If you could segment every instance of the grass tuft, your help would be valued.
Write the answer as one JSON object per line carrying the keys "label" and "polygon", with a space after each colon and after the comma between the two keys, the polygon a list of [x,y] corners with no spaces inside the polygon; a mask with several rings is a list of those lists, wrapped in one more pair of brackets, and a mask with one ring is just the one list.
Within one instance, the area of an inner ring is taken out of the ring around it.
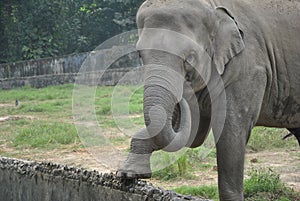
{"label": "grass tuft", "polygon": [[299,146],[297,142],[296,138],[292,137],[285,140],[281,140],[285,135],[289,133],[288,130],[284,129],[275,128],[259,127],[255,127],[252,131],[247,147],[255,151],[260,151],[273,149],[292,148],[298,148]]}
{"label": "grass tuft", "polygon": [[40,122],[36,121],[17,131],[17,133],[13,140],[12,146],[19,148],[52,148],[53,146],[66,145],[70,144],[77,143],[79,140],[76,129],[73,124],[64,123],[60,123],[54,122],[56,123]]}
{"label": "grass tuft", "polygon": [[[258,170],[252,170],[249,174],[250,178],[244,181],[244,192],[246,201],[271,201],[275,200],[284,201],[289,201],[300,200],[300,194],[295,192],[290,188],[286,187],[284,183],[280,179],[279,174],[277,174],[270,169],[260,169]],[[187,186],[183,186],[175,189],[174,190],[178,193],[189,195],[204,197],[207,199],[219,200],[218,195],[218,190],[217,186],[205,186],[195,187]]]}
{"label": "grass tuft", "polygon": [[177,191],[176,192],[181,194],[195,196],[201,197],[207,199],[211,199],[218,200],[218,190],[217,186],[207,186],[203,185],[205,186],[196,187],[186,186],[182,186],[173,190]]}
{"label": "grass tuft", "polygon": [[246,200],[252,201],[269,200],[300,200],[300,195],[299,193],[295,193],[291,188],[286,187],[286,186],[280,179],[280,175],[274,172],[270,169],[257,169],[250,171],[250,173],[249,174],[250,178],[245,180],[244,185],[244,191]]}

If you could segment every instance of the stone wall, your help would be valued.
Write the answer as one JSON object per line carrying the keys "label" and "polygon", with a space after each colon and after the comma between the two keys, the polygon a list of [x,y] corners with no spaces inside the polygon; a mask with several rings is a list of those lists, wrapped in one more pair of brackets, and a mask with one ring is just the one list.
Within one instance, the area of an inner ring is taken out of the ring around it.
{"label": "stone wall", "polygon": [[44,163],[24,161],[0,157],[0,200],[19,201],[31,201],[35,200],[52,201],[118,201],[167,201],[171,200],[176,201],[181,201],[190,200],[199,201],[203,200],[195,197],[179,195],[173,192],[154,187],[143,181],[135,180],[123,180],[118,179],[112,174],[102,174],[96,171],[89,171],[78,168],[62,165],[44,162]]}
{"label": "stone wall", "polygon": [[[77,73],[66,73],[62,74],[55,74],[27,77],[21,77],[5,79],[0,79],[0,89],[10,89],[18,87],[28,86],[36,88],[41,88],[49,86],[56,85],[71,83],[74,83],[78,75]],[[143,82],[143,77],[144,71],[140,68],[121,68],[119,69],[111,69],[104,71],[100,71],[92,74],[94,78],[96,76],[100,77],[101,75],[101,79],[97,79],[97,85],[102,86],[115,86],[119,81],[122,78],[126,75],[127,79],[123,84],[135,84]]]}
{"label": "stone wall", "polygon": [[[36,60],[17,62],[0,65],[0,89],[10,89],[18,87],[29,86],[38,88],[45,87],[52,85],[56,85],[70,83],[75,83],[76,76],[86,59],[90,53],[81,53],[79,54],[73,54],[62,57],[48,58]],[[106,71],[98,83],[100,85],[114,85],[126,74],[131,71],[137,72],[139,76],[142,76],[140,70],[135,70],[134,68],[140,65],[138,56],[134,53],[130,53],[120,58],[113,62]],[[103,61],[102,54],[106,57],[112,57],[115,52],[122,52],[126,47],[119,46],[121,47],[114,47],[110,49],[97,50],[97,55],[99,55],[100,60],[99,65],[106,63]],[[139,82],[141,78],[137,76],[132,76],[132,84]],[[97,74],[102,76],[103,71],[98,70]],[[99,66],[99,69],[104,69],[104,66]]]}
{"label": "stone wall", "polygon": [[74,73],[78,72],[83,62],[87,57],[88,53],[82,53],[80,54],[75,54],[69,55],[62,57],[48,58],[35,60],[16,62],[4,64],[0,64],[0,79],[11,79],[15,78],[34,77],[38,76],[51,75],[67,73]]}

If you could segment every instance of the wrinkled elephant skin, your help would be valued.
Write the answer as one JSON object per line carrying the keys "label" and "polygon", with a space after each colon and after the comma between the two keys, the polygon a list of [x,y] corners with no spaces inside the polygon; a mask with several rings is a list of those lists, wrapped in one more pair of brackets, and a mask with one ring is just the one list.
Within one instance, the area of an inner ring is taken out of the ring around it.
{"label": "wrinkled elephant skin", "polygon": [[[118,172],[118,176],[130,178],[151,177],[150,160],[151,153],[157,150],[176,151],[184,146],[189,147],[196,147],[202,145],[211,127],[214,133],[216,141],[220,200],[243,200],[243,183],[245,146],[249,138],[253,126],[262,126],[288,128],[294,136],[299,136],[300,118],[300,1],[263,0],[148,0],[143,3],[137,14],[137,23],[139,30],[139,40],[137,44],[137,48],[146,70],[145,78],[144,113],[146,128],[134,136],[131,143],[131,152],[124,164]],[[224,105],[214,110],[214,103],[224,99]],[[222,124],[222,115],[224,119]]]}

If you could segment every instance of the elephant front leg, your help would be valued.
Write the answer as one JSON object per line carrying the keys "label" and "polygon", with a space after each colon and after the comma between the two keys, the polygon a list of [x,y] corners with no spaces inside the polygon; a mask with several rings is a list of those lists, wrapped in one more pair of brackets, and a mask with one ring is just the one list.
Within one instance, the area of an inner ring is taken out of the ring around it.
{"label": "elephant front leg", "polygon": [[217,146],[218,180],[220,200],[223,201],[227,200],[238,201],[244,201],[243,190],[244,164],[245,150],[246,144],[249,138],[252,129],[258,120],[264,98],[267,78],[264,69],[260,67],[253,67],[244,77],[240,76],[240,78],[237,82],[233,83],[225,89],[226,97],[226,117],[223,129],[220,136],[217,140]]}
{"label": "elephant front leg", "polygon": [[250,97],[251,93],[247,94],[239,94],[227,92],[227,100],[229,100],[226,107],[226,118],[224,126],[216,145],[217,151],[218,177],[219,193],[221,201],[244,201],[243,188],[244,166],[245,150],[246,144],[252,129],[258,118],[263,96],[263,92],[256,91],[261,96],[256,96]]}
{"label": "elephant front leg", "polygon": [[223,201],[224,200],[240,201],[244,200],[243,193],[243,186],[244,164],[245,147],[246,141],[245,132],[234,130],[227,130],[223,132],[217,144],[217,153],[218,175],[218,180],[220,200]]}
{"label": "elephant front leg", "polygon": [[127,157],[127,158],[117,172],[117,177],[130,179],[143,178],[143,179],[150,178],[152,175],[150,164],[150,158],[153,151],[154,151],[153,146],[151,139],[140,139],[136,136],[137,137],[133,137],[131,141],[130,152]]}

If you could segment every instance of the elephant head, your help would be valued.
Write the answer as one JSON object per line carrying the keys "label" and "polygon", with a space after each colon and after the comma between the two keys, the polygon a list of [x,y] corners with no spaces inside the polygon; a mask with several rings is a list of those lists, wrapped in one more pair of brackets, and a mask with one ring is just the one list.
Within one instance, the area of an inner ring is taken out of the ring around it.
{"label": "elephant head", "polygon": [[[205,88],[210,80],[213,69],[220,75],[224,74],[225,67],[229,60],[242,51],[244,47],[241,33],[234,18],[226,8],[218,8],[214,9],[197,1],[188,0],[180,3],[180,7],[177,0],[162,1],[156,0],[153,1],[146,1],[139,10],[137,16],[137,23],[139,30],[139,40],[137,44],[137,49],[143,62],[146,67],[145,80],[144,103],[144,118],[148,133],[153,138],[156,149],[175,150],[182,146],[170,148],[167,147],[177,135],[181,143],[191,144],[195,135],[188,136],[191,132],[191,128],[196,128],[199,122],[192,123],[187,121],[196,121],[195,117],[191,118],[190,109],[197,112],[200,108],[191,108],[191,104],[186,104],[185,98],[189,97]],[[200,140],[203,142],[205,137]]]}

